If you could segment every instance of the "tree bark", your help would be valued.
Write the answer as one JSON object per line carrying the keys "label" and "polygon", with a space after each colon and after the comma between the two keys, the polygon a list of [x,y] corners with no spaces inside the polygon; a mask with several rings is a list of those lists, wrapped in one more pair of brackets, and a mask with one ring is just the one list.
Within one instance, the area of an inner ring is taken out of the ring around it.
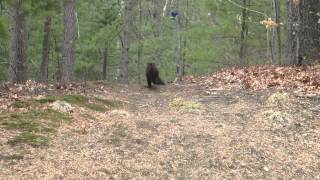
{"label": "tree bark", "polygon": [[275,22],[278,25],[274,28],[273,29],[273,55],[274,59],[273,64],[280,65],[281,63],[281,52],[282,54],[281,46],[280,21],[280,1],[278,0],[272,0],[273,18]]}
{"label": "tree bark", "polygon": [[42,61],[40,69],[40,81],[46,83],[48,83],[48,70],[49,60],[50,46],[50,42],[51,28],[52,18],[51,16],[47,16],[45,20],[44,27],[44,31],[42,55]]}
{"label": "tree bark", "polygon": [[138,60],[137,58],[138,70],[138,83],[141,84],[142,84],[141,75],[141,67],[142,51],[142,23],[143,23],[142,20],[143,13],[142,6],[142,0],[139,0],[139,26],[138,43],[138,49],[137,56]]}
{"label": "tree bark", "polygon": [[304,64],[308,64],[315,63],[315,60],[319,60],[320,58],[320,5],[320,1],[318,0],[301,0],[300,9],[300,16],[301,22],[299,35],[300,37],[300,46],[299,55],[303,57],[304,59],[302,63]]}
{"label": "tree bark", "polygon": [[75,6],[76,4],[76,0],[66,0],[65,4],[64,5],[64,34],[63,53],[63,57],[62,74],[61,79],[63,83],[68,83],[75,80],[74,66],[75,62],[75,43],[77,31],[76,30],[76,10]]}
{"label": "tree bark", "polygon": [[26,82],[28,77],[27,74],[27,41],[28,37],[27,24],[27,19],[25,15],[22,11],[21,8],[22,4],[22,0],[16,0],[14,6],[13,4],[10,8],[10,14],[9,25],[11,37],[10,42],[10,53],[9,51],[10,61],[9,78],[11,82],[18,83],[22,83]]}
{"label": "tree bark", "polygon": [[[182,81],[182,70],[181,53],[181,31],[180,33],[181,21],[180,14],[178,14],[176,18],[176,33],[177,39],[176,56],[176,81]],[[180,0],[177,0],[177,7],[178,13],[182,13],[179,11],[180,5]]]}
{"label": "tree bark", "polygon": [[245,66],[248,65],[247,59],[246,56],[247,43],[246,42],[247,38],[248,26],[246,22],[247,18],[247,2],[246,0],[242,0],[243,6],[241,18],[241,24],[240,41],[240,52],[239,56],[240,60],[240,64],[241,66]]}
{"label": "tree bark", "polygon": [[124,83],[128,84],[129,82],[128,72],[128,68],[130,61],[130,56],[129,52],[131,43],[130,37],[131,37],[132,28],[133,14],[133,9],[135,4],[135,0],[129,0],[125,2],[125,22],[123,33],[123,39],[122,58],[122,62],[120,67],[119,78],[118,78],[120,83]]}
{"label": "tree bark", "polygon": [[317,59],[320,58],[320,27],[319,18],[317,14],[320,10],[320,0],[302,0],[297,4],[290,0],[288,4],[287,32],[286,55],[286,65],[296,65],[312,63]]}
{"label": "tree bark", "polygon": [[167,10],[169,5],[170,6],[172,0],[166,0],[165,3],[164,7],[163,8],[162,15],[164,18],[167,14]]}
{"label": "tree bark", "polygon": [[108,52],[108,48],[106,47],[101,49],[102,61],[102,76],[103,80],[106,80],[107,78],[107,68]]}
{"label": "tree bark", "polygon": [[153,0],[153,17],[154,21],[153,19],[155,30],[155,37],[159,37],[162,38],[163,32],[162,20],[161,13],[161,4],[159,0]]}
{"label": "tree bark", "polygon": [[[182,61],[182,75],[183,77],[186,73],[185,68],[186,68],[185,64],[186,66],[186,62],[187,46],[187,39],[186,35],[183,39],[183,46]],[[185,19],[184,17],[185,23],[185,29],[188,30],[189,26],[189,18],[187,13],[185,13]],[[186,0],[186,10],[188,13],[189,7],[189,0]]]}

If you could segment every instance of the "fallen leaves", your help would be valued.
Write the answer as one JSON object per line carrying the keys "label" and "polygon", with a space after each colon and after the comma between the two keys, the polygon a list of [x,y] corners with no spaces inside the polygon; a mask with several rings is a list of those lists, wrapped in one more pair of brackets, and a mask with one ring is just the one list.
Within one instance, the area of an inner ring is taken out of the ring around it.
{"label": "fallen leaves", "polygon": [[256,66],[243,68],[233,68],[225,69],[217,73],[208,76],[196,77],[192,76],[186,77],[186,80],[193,83],[198,83],[203,86],[209,90],[216,87],[232,85],[237,86],[241,88],[246,89],[258,90],[271,88],[287,90],[292,91],[296,93],[301,93],[311,95],[320,95],[320,65],[315,66],[291,67],[260,66]]}

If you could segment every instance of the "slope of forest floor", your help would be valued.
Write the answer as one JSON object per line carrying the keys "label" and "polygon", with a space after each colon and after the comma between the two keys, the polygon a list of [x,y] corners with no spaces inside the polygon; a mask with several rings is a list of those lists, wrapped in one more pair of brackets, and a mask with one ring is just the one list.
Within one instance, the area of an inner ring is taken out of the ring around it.
{"label": "slope of forest floor", "polygon": [[[286,90],[268,89],[253,90],[249,88],[244,89],[228,84],[216,86],[204,82],[205,77],[200,78],[192,77],[189,82],[156,87],[151,90],[145,87],[116,85],[103,82],[94,82],[66,87],[44,86],[30,82],[23,86],[14,86],[5,85],[0,88],[0,179],[106,179],[240,179],[273,179],[277,178],[290,179],[320,179],[320,98],[314,89],[308,95]],[[58,101],[64,108],[54,108]]]}

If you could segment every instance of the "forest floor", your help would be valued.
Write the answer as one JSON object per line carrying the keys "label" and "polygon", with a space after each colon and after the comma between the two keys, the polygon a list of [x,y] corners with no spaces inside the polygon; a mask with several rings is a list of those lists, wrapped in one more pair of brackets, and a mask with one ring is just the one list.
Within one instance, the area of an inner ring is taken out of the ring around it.
{"label": "forest floor", "polygon": [[[244,90],[230,86],[212,89],[207,93],[206,88],[195,83],[170,84],[150,89],[139,86],[125,86],[106,84],[102,82],[95,82],[72,91],[55,91],[21,95],[2,93],[0,112],[0,179],[140,179],[320,179],[320,96],[302,96],[289,92],[266,89],[257,91]],[[27,112],[37,110],[47,112],[57,100],[65,101],[71,105],[66,117],[53,111],[48,114],[31,114]],[[52,123],[44,123],[53,115],[58,119],[51,119]],[[10,100],[5,96],[11,96]],[[22,118],[16,114],[22,114]]]}

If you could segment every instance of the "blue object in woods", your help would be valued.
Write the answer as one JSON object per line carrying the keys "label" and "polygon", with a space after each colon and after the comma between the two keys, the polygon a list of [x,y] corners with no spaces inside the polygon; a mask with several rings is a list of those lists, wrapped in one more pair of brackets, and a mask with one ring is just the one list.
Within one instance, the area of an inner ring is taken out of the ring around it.
{"label": "blue object in woods", "polygon": [[176,17],[177,15],[178,17],[178,12],[176,10],[172,10],[174,11],[171,11],[171,16],[174,20]]}

